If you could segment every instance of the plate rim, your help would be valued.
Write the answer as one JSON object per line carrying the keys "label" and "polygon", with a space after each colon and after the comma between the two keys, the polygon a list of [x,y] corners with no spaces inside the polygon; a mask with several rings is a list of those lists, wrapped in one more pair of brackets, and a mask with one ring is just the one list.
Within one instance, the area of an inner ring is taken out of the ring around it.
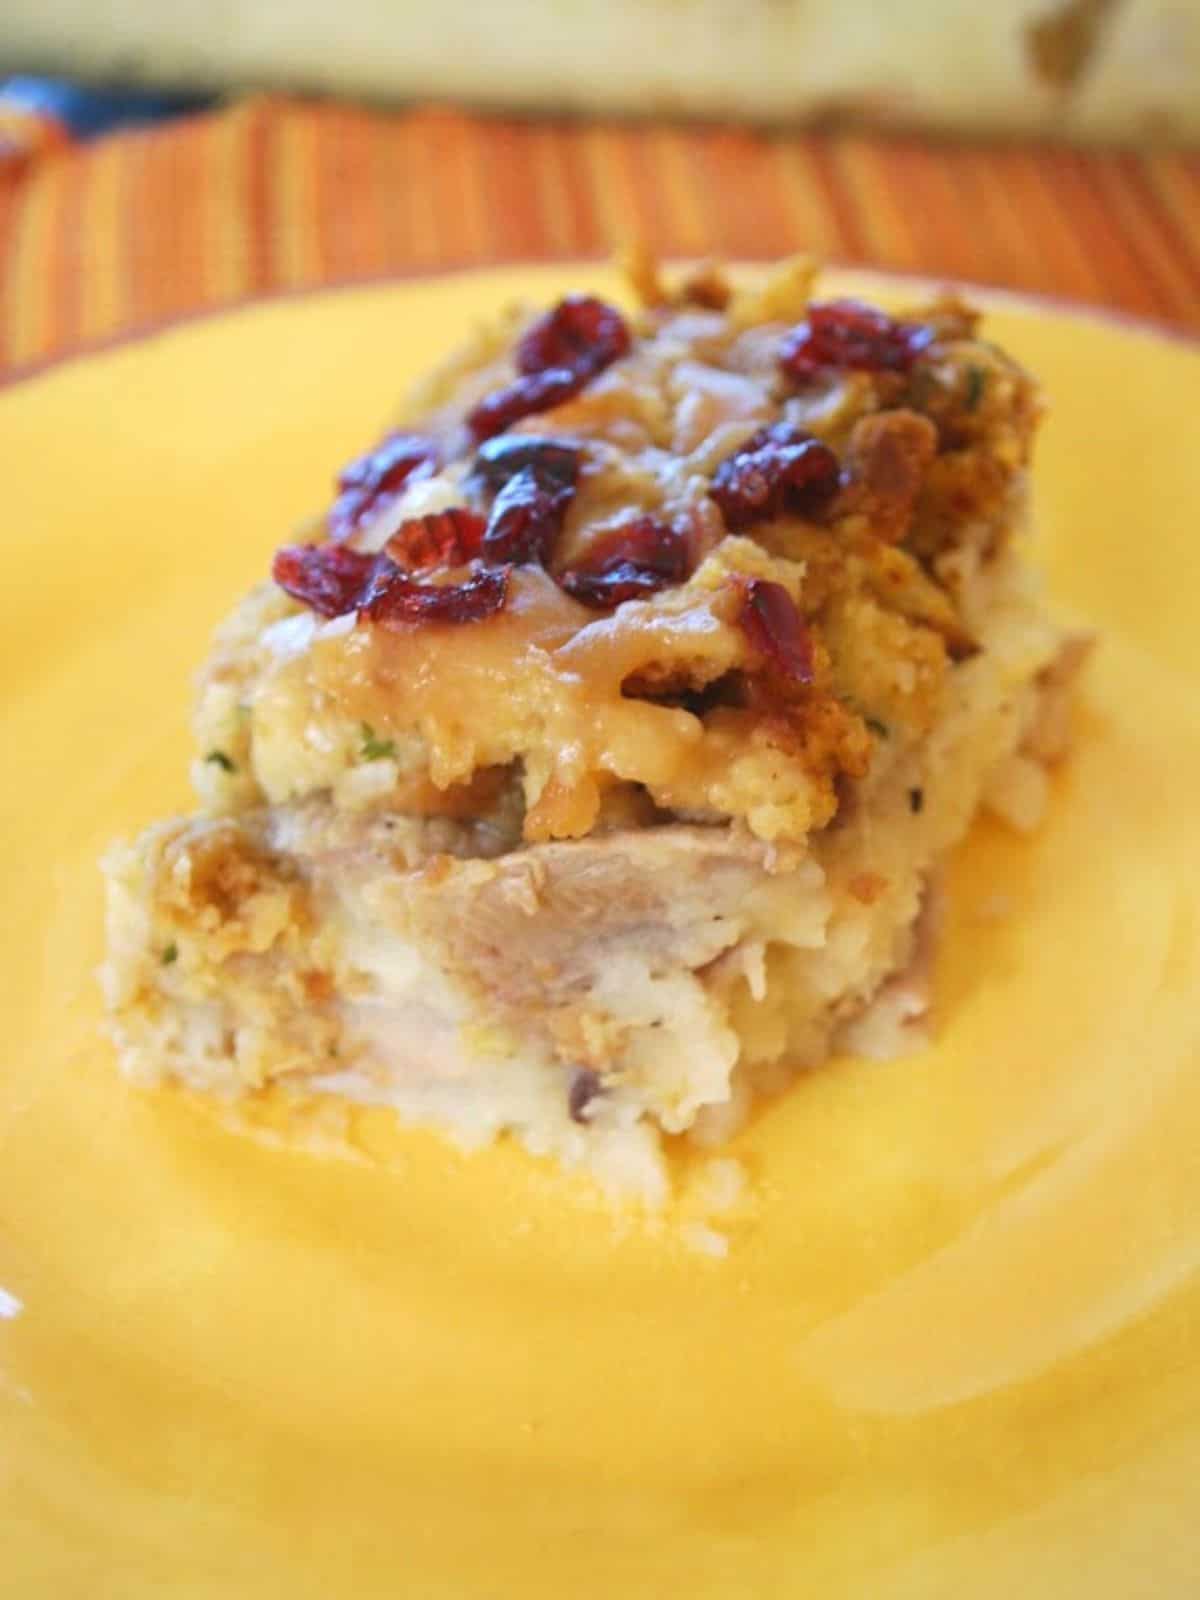
{"label": "plate rim", "polygon": [[[285,286],[237,297],[220,304],[193,307],[0,371],[0,395],[72,365],[86,362],[194,325],[244,313],[260,307],[304,301],[366,290],[453,278],[480,277],[517,270],[569,272],[573,267],[591,270],[615,263],[612,252],[583,256],[448,263],[433,268],[413,267],[326,282]],[[1118,307],[1079,301],[1045,292],[1019,290],[944,274],[897,271],[871,264],[818,260],[820,273],[907,288],[917,293],[960,292],[984,305],[1034,315],[1051,316],[1154,340],[1200,355],[1200,329],[1129,312]],[[737,256],[726,263],[734,269],[762,270],[780,258]],[[670,270],[699,265],[700,258],[668,256],[662,262]]]}

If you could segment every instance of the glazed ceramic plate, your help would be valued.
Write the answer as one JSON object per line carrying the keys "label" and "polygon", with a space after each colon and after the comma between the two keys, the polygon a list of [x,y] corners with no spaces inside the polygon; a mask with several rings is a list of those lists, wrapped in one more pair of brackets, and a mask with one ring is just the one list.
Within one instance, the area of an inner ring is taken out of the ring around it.
{"label": "glazed ceramic plate", "polygon": [[0,1588],[16,1600],[367,1597],[1004,1597],[1183,1600],[1200,1592],[1200,927],[1200,353],[1146,331],[1005,300],[994,303],[991,329],[1044,378],[1052,404],[1036,482],[1041,560],[1057,602],[1101,629],[1071,762],[1057,781],[1049,821],[1032,843],[981,825],[955,861],[952,919],[938,968],[936,1045],[901,1063],[834,1062],[758,1117],[737,1143],[753,1180],[722,1260],[689,1247],[685,1203],[658,1221],[607,1212],[587,1186],[507,1146],[471,1156],[375,1112],[347,1119],[265,1103],[246,1118],[178,1092],[138,1092],[120,1081],[100,1029],[101,900],[96,860],[110,838],[186,804],[188,684],[214,624],[297,521],[325,501],[334,469],[377,432],[403,386],[468,322],[514,296],[613,284],[593,268],[500,272],[374,287],[252,307],[62,366],[1,393],[0,857],[5,897],[0,1117]]}

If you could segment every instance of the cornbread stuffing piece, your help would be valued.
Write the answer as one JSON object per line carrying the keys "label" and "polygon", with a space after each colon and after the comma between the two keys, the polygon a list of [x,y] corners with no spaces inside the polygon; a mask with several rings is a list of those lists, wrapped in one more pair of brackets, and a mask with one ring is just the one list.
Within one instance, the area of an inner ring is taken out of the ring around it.
{"label": "cornbread stuffing piece", "polygon": [[976,313],[950,297],[897,317],[856,302],[816,299],[808,263],[791,261],[750,289],[708,267],[672,288],[644,258],[631,271],[645,304],[635,315],[578,295],[538,315],[514,311],[424,384],[406,423],[345,469],[317,533],[276,553],[272,578],[249,593],[218,632],[195,711],[197,814],[158,824],[108,856],[107,1006],[123,1066],[136,1077],[240,1095],[272,1082],[386,1105],[479,1144],[505,1133],[654,1203],[667,1192],[662,1135],[686,1133],[708,1148],[729,1140],[750,1104],[840,1047],[889,1055],[922,1037],[940,864],[985,804],[1020,828],[1036,826],[1087,641],[1052,622],[1015,544],[1039,402],[1032,380],[978,332]]}

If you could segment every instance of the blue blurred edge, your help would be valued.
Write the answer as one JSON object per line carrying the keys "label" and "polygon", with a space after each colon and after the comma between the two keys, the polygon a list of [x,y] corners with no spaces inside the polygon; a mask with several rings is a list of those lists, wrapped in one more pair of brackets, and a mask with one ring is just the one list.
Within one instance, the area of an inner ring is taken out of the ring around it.
{"label": "blue blurred edge", "polygon": [[200,109],[212,103],[212,97],[177,94],[168,95],[135,89],[87,87],[60,80],[16,76],[0,82],[0,112],[12,111],[59,124],[75,138],[87,140],[122,126],[153,122]]}

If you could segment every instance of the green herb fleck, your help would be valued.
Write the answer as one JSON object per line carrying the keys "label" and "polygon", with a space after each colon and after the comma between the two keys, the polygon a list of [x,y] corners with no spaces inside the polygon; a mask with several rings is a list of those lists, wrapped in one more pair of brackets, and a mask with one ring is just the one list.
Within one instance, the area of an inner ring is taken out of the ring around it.
{"label": "green herb fleck", "polygon": [[361,723],[362,742],[360,753],[363,759],[369,761],[394,758],[396,753],[394,741],[389,739],[379,739],[369,723]]}
{"label": "green herb fleck", "polygon": [[227,773],[233,773],[236,769],[235,763],[223,750],[215,749],[206,754],[204,758],[205,762],[217,765]]}
{"label": "green herb fleck", "polygon": [[891,735],[888,725],[876,717],[868,715],[863,718],[867,727],[877,738],[886,739]]}
{"label": "green herb fleck", "polygon": [[247,721],[251,716],[251,709],[250,705],[243,703],[238,703],[235,708],[236,715],[240,721]]}
{"label": "green herb fleck", "polygon": [[967,368],[964,402],[967,412],[973,412],[977,410],[982,399],[989,375],[986,369],[978,366],[972,365]]}
{"label": "green herb fleck", "polygon": [[173,941],[163,949],[160,959],[162,965],[168,966],[174,963],[178,957],[178,945]]}

